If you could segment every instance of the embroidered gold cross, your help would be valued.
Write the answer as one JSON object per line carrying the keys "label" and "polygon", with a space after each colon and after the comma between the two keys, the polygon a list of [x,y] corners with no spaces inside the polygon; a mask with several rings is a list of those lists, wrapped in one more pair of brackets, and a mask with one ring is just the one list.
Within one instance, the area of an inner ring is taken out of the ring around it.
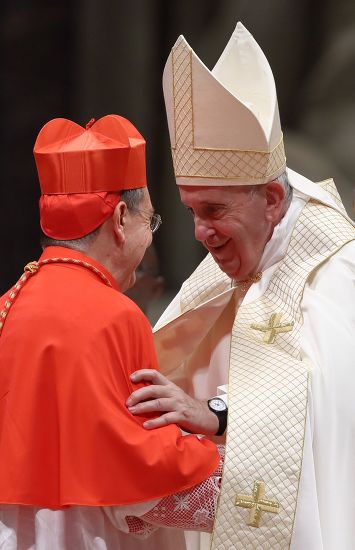
{"label": "embroidered gold cross", "polygon": [[244,508],[250,509],[249,519],[246,524],[252,527],[260,527],[261,516],[262,512],[270,512],[276,514],[280,513],[279,512],[280,505],[278,501],[272,501],[264,498],[265,494],[265,483],[262,481],[257,481],[254,483],[253,494],[251,495],[239,494],[236,496],[235,505]]}
{"label": "embroidered gold cross", "polygon": [[267,325],[255,324],[250,325],[250,328],[264,332],[264,336],[263,341],[268,344],[273,343],[277,334],[284,332],[288,332],[293,330],[294,322],[287,324],[280,324],[280,319],[281,321],[282,314],[278,313],[273,313],[270,318]]}

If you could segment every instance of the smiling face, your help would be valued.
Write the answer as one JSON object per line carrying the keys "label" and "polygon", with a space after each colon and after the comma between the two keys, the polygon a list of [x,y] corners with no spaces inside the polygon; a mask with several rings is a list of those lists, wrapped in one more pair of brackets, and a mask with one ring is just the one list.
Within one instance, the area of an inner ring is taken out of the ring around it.
{"label": "smiling face", "polygon": [[150,220],[154,212],[147,188],[142,188],[142,196],[140,202],[135,206],[129,209],[123,199],[119,202],[111,219],[115,238],[114,254],[110,251],[111,262],[116,273],[116,279],[120,287],[123,292],[130,288],[134,285],[136,278],[136,270],[141,262],[146,250],[152,242],[152,232],[150,226]]}
{"label": "smiling face", "polygon": [[181,201],[193,215],[195,226],[195,238],[205,246],[221,269],[230,277],[238,281],[242,281],[255,274],[265,246],[272,234],[274,226],[280,221],[282,215],[284,191],[281,185],[275,181],[267,184],[255,186],[213,187],[204,187],[180,186],[180,193]]}

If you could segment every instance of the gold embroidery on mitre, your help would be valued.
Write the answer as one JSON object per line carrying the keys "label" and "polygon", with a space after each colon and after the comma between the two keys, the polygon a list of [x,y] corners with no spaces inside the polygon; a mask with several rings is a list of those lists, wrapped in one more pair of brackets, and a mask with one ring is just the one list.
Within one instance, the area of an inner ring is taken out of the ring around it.
{"label": "gold embroidery on mitre", "polygon": [[282,314],[278,313],[273,313],[270,317],[267,325],[258,324],[254,323],[249,326],[253,329],[264,332],[264,336],[263,341],[268,344],[274,343],[277,334],[292,331],[295,324],[292,322],[288,324],[280,324]]}
{"label": "gold embroidery on mitre", "polygon": [[249,519],[246,524],[252,527],[260,527],[261,517],[262,512],[268,512],[278,514],[280,510],[280,506],[279,502],[267,499],[265,499],[265,483],[262,481],[256,481],[254,484],[253,493],[252,495],[238,494],[235,500],[235,506],[250,509]]}
{"label": "gold embroidery on mitre", "polygon": [[285,169],[286,163],[284,147],[282,138],[272,151],[262,151],[220,148],[195,147],[193,100],[192,71],[192,51],[182,38],[172,50],[173,99],[175,144],[171,147],[175,174],[176,177],[216,179],[234,179],[246,183],[250,181],[263,183],[277,173],[281,173]]}

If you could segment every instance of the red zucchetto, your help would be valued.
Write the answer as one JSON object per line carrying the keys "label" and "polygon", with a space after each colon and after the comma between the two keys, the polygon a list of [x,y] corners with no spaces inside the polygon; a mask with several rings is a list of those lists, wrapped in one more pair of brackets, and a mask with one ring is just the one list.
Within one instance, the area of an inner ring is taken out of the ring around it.
{"label": "red zucchetto", "polygon": [[146,187],[145,140],[133,125],[126,119],[117,115],[108,115],[96,121],[92,119],[85,128],[69,120],[60,118],[49,121],[39,133],[34,148],[34,152],[42,194],[40,201],[41,226],[44,233],[51,238],[62,240],[69,240],[79,238],[93,231],[112,215],[115,207],[119,201],[121,190]]}

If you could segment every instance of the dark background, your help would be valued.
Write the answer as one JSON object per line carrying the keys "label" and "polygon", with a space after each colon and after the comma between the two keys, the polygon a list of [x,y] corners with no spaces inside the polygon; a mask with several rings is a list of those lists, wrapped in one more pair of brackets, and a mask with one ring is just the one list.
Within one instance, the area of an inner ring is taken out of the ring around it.
{"label": "dark background", "polygon": [[1,54],[1,180],[0,193],[1,247],[0,292],[18,280],[25,264],[39,256],[38,202],[39,190],[32,150],[38,131],[50,118],[65,117],[83,125],[92,117],[98,118],[110,112],[130,118],[148,141],[148,174],[152,199],[164,222],[154,241],[168,290],[177,288],[202,257],[203,251],[193,240],[191,223],[179,202],[173,176],[161,84],[162,71],[170,50],[179,34],[183,34],[196,52],[209,68],[213,67],[239,19],[250,30],[263,49],[271,64],[277,85],[281,118],[284,127],[288,165],[312,179],[321,180],[331,176],[335,178],[349,213],[352,209],[352,195],[355,176],[355,0],[178,0],[60,0],[3,0],[0,14]]}

